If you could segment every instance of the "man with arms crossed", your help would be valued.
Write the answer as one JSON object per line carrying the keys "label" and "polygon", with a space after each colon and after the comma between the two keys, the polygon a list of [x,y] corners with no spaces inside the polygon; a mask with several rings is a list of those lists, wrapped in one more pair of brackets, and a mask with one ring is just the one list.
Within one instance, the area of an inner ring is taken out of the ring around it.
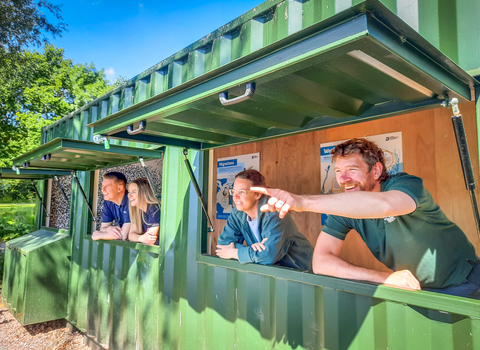
{"label": "man with arms crossed", "polygon": [[[324,227],[317,240],[313,261],[313,269],[315,273],[351,279],[382,283],[397,287],[417,290],[424,289],[449,294],[477,298],[480,287],[480,270],[474,248],[460,228],[448,219],[429,193],[424,187],[421,178],[402,173],[391,176],[386,172],[383,151],[373,142],[363,139],[352,139],[335,147],[332,151],[337,181],[345,193],[330,195],[299,196],[277,189],[251,188],[253,190],[272,196],[262,210],[279,211],[282,218],[289,210],[300,211],[309,211],[330,214]],[[351,229],[355,229],[360,235],[376,258],[394,271],[393,273],[377,271],[353,265],[338,257],[346,235]]]}
{"label": "man with arms crossed", "polygon": [[[103,175],[102,190],[104,198],[102,221],[100,230],[94,231],[92,235],[92,240],[126,240],[130,229],[129,204],[128,196],[126,192],[126,185],[127,181],[124,174],[117,172],[111,172]],[[112,226],[114,220],[119,226]]]}

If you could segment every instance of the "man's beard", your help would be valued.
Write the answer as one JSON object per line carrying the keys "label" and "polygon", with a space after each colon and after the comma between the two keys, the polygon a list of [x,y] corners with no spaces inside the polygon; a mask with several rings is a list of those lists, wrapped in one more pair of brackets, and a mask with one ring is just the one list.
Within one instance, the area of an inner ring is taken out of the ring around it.
{"label": "man's beard", "polygon": [[369,181],[368,183],[364,184],[357,182],[346,183],[341,185],[340,186],[343,192],[350,192],[345,189],[347,187],[355,186],[359,188],[357,189],[360,191],[371,191],[374,189],[375,185],[374,181]]}

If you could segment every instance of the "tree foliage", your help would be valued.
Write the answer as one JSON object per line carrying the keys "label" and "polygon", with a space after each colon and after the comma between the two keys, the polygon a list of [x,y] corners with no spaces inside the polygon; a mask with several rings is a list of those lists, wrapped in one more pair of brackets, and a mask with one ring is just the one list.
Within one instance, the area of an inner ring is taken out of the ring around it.
{"label": "tree foliage", "polygon": [[[0,167],[10,167],[12,159],[40,145],[41,129],[62,117],[67,115],[110,90],[121,83],[120,80],[113,85],[109,85],[103,70],[97,70],[93,64],[79,64],[68,58],[64,58],[64,51],[51,45],[46,45],[43,52],[29,51],[21,51],[9,56],[4,65],[0,65]],[[2,197],[9,196],[15,201],[28,201],[32,199],[32,194],[27,194],[31,187],[28,182],[23,184],[12,181],[3,180],[0,189],[0,202]]]}
{"label": "tree foliage", "polygon": [[61,36],[62,32],[66,30],[67,25],[62,22],[55,24],[51,23],[47,17],[41,10],[44,9],[60,22],[62,19],[60,6],[52,4],[45,0],[0,0],[0,64],[5,55],[14,54],[31,45],[40,47],[48,43],[47,33],[55,37]]}
{"label": "tree foliage", "polygon": [[64,57],[63,49],[58,49],[51,45],[46,45],[43,53],[27,51],[17,53],[13,59],[7,61],[6,65],[0,67],[0,166],[11,166],[10,159],[11,159],[34,148],[40,144],[41,128],[79,108],[112,88],[107,81],[103,70],[97,70],[93,64],[79,64],[70,59]]}

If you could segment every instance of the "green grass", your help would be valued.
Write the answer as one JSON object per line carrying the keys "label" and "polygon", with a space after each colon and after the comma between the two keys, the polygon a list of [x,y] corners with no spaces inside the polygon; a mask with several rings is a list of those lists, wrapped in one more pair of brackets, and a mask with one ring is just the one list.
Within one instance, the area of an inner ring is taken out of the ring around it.
{"label": "green grass", "polygon": [[7,241],[16,238],[33,231],[35,219],[35,204],[0,204],[0,241]]}
{"label": "green grass", "polygon": [[[33,231],[35,219],[35,204],[29,204],[0,204],[0,243],[22,236]],[[4,253],[0,253],[0,289],[2,285],[4,258]]]}

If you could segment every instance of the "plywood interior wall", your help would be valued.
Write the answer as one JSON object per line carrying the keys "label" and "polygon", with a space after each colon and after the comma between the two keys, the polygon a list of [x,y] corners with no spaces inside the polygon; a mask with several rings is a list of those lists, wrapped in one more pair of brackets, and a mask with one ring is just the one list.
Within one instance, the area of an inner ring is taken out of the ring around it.
{"label": "plywood interior wall", "polygon": [[[462,170],[451,120],[451,111],[443,107],[419,112],[346,126],[339,127],[292,136],[215,150],[211,152],[210,172],[211,182],[209,197],[209,207],[215,230],[209,240],[213,254],[218,237],[227,221],[215,219],[215,199],[216,159],[251,153],[260,152],[260,170],[266,178],[267,186],[284,189],[299,194],[320,194],[321,185],[320,176],[320,144],[357,137],[363,137],[386,133],[401,131],[403,140],[404,171],[422,178],[426,187],[448,217],[462,228],[479,253],[480,251],[469,194],[465,188]],[[353,231],[348,234],[340,256],[354,264],[374,269],[388,271],[386,267],[375,259],[357,233]],[[472,102],[460,105],[460,110],[463,115],[474,170],[478,180],[478,160],[475,107]],[[304,234],[314,246],[322,227],[320,214],[308,213],[291,213],[300,231]]]}

